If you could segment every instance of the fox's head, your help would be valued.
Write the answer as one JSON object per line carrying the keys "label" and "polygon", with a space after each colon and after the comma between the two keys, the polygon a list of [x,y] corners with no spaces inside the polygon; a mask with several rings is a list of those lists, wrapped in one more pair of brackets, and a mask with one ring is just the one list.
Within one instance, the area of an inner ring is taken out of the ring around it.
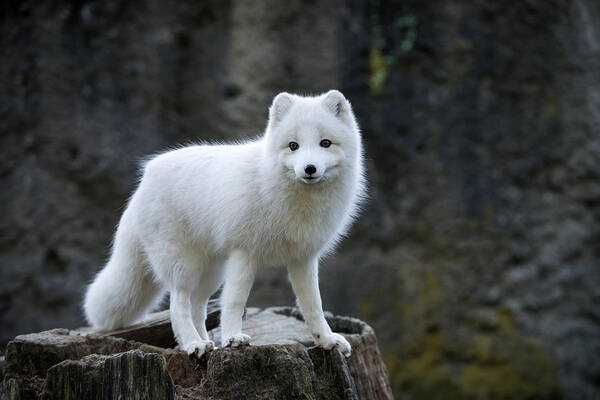
{"label": "fox's head", "polygon": [[289,178],[304,184],[312,184],[335,179],[344,171],[360,165],[361,149],[359,130],[350,104],[338,90],[332,90],[318,97],[304,97],[287,93],[281,93],[276,96],[269,110],[269,120],[265,134],[268,148],[269,157],[275,157],[276,166]]}

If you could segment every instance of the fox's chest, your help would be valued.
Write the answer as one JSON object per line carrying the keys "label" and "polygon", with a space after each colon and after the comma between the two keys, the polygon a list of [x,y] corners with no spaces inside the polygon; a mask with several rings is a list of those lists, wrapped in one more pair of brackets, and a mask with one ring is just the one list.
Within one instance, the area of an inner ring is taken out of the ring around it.
{"label": "fox's chest", "polygon": [[258,240],[251,250],[251,252],[254,256],[262,265],[269,266],[287,265],[291,262],[314,257],[321,253],[322,249],[328,241],[326,237],[318,238],[315,236],[304,236],[296,234],[288,235],[284,233],[278,233],[280,234],[266,235],[262,238],[268,238],[268,240]]}
{"label": "fox's chest", "polygon": [[265,213],[261,229],[248,232],[252,235],[253,249],[267,264],[275,264],[284,263],[291,259],[300,259],[318,255],[335,237],[344,216],[338,215],[333,211],[322,205],[311,208],[300,207],[276,210],[270,213]]}

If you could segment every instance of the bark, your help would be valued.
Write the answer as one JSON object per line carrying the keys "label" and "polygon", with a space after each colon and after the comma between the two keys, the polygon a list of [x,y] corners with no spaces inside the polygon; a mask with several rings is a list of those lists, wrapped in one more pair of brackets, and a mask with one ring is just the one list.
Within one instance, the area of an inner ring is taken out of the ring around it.
{"label": "bark", "polygon": [[93,354],[85,357],[80,361],[72,360],[66,360],[48,369],[45,385],[41,397],[45,400],[64,400],[95,399],[95,400],[124,398],[128,399],[169,400],[174,398],[174,387],[173,382],[167,370],[165,358],[157,354],[147,353],[137,350],[107,356]]}

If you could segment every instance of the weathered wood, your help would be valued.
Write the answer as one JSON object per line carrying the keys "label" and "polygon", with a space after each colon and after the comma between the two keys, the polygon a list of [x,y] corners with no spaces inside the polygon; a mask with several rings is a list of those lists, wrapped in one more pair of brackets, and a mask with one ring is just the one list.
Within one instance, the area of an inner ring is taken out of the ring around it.
{"label": "weathered wood", "polygon": [[[297,309],[286,307],[263,309],[249,308],[243,322],[243,330],[252,337],[251,346],[239,348],[221,348],[197,361],[178,350],[156,346],[166,342],[173,343],[168,314],[162,313],[156,314],[142,324],[114,332],[92,333],[87,329],[72,331],[62,329],[20,336],[8,344],[3,388],[6,399],[69,398],[87,399],[150,398],[147,389],[156,385],[163,398],[169,398],[169,384],[164,372],[173,381],[175,399],[346,399],[391,399],[392,395],[386,370],[379,352],[374,332],[367,324],[356,319],[327,315],[327,319],[334,330],[342,333],[352,343],[352,356],[346,360],[337,350],[327,351],[315,346],[311,336]],[[208,333],[219,345],[220,329],[214,326]],[[122,338],[145,339],[145,343]]]}
{"label": "weathered wood", "polygon": [[[352,346],[352,356],[346,360],[342,355],[334,357],[331,352],[325,352],[336,359],[340,369],[346,363],[355,385],[358,398],[363,399],[385,400],[393,398],[388,373],[379,350],[375,333],[369,325],[358,319],[334,315],[326,312],[326,318],[333,331],[342,333]],[[315,344],[299,310],[291,307],[273,307],[258,312],[248,309],[248,315],[244,323],[244,330],[253,337],[251,344],[268,344],[272,342],[290,343],[294,341],[312,349]],[[275,319],[271,314],[277,315],[281,318]],[[332,379],[338,379],[337,375],[332,375]],[[218,332],[218,328],[210,332]]]}
{"label": "weathered wood", "polygon": [[359,395],[350,370],[344,356],[338,351],[331,352],[318,347],[313,347],[308,350],[310,358],[314,366],[315,371],[319,384],[319,389],[324,398],[341,398],[347,400],[359,400]]}
{"label": "weathered wood", "polygon": [[170,400],[174,398],[175,391],[172,379],[167,370],[165,358],[157,354],[146,353],[137,350],[127,352],[109,356],[93,354],[85,357],[80,360],[66,360],[52,367],[48,370],[41,398],[45,400],[86,400],[125,399]]}
{"label": "weathered wood", "polygon": [[[99,331],[94,333],[107,336],[112,336],[166,348],[173,348],[177,346],[173,334],[170,320],[169,310],[149,314],[144,321],[126,328],[109,331]],[[207,330],[213,329],[219,325],[220,312],[218,299],[211,299],[208,304],[206,324]],[[89,328],[83,328],[80,332],[90,333]]]}

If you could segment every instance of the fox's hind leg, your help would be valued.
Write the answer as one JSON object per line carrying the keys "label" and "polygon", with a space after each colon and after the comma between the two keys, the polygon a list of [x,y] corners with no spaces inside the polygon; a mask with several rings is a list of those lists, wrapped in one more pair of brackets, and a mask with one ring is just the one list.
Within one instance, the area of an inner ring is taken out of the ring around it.
{"label": "fox's hind leg", "polygon": [[198,259],[197,255],[182,247],[176,246],[164,241],[153,247],[148,246],[148,257],[155,273],[170,291],[170,316],[173,332],[179,348],[187,353],[198,357],[214,349],[214,343],[200,336],[193,322],[191,306],[191,297],[202,271],[200,268],[205,268],[207,264],[198,264],[203,261]]}
{"label": "fox's hind leg", "polygon": [[172,328],[179,345],[178,348],[184,351],[188,354],[193,354],[198,357],[202,356],[205,353],[213,350],[214,346],[213,342],[201,337],[195,327],[192,319],[190,298],[192,291],[190,286],[182,285],[176,285],[171,289],[170,304],[170,313]]}
{"label": "fox's hind leg", "polygon": [[205,266],[197,286],[192,294],[192,311],[194,324],[201,338],[205,340],[210,340],[206,328],[207,306],[209,298],[216,291],[223,281],[223,263],[221,262],[214,265],[207,265]]}

